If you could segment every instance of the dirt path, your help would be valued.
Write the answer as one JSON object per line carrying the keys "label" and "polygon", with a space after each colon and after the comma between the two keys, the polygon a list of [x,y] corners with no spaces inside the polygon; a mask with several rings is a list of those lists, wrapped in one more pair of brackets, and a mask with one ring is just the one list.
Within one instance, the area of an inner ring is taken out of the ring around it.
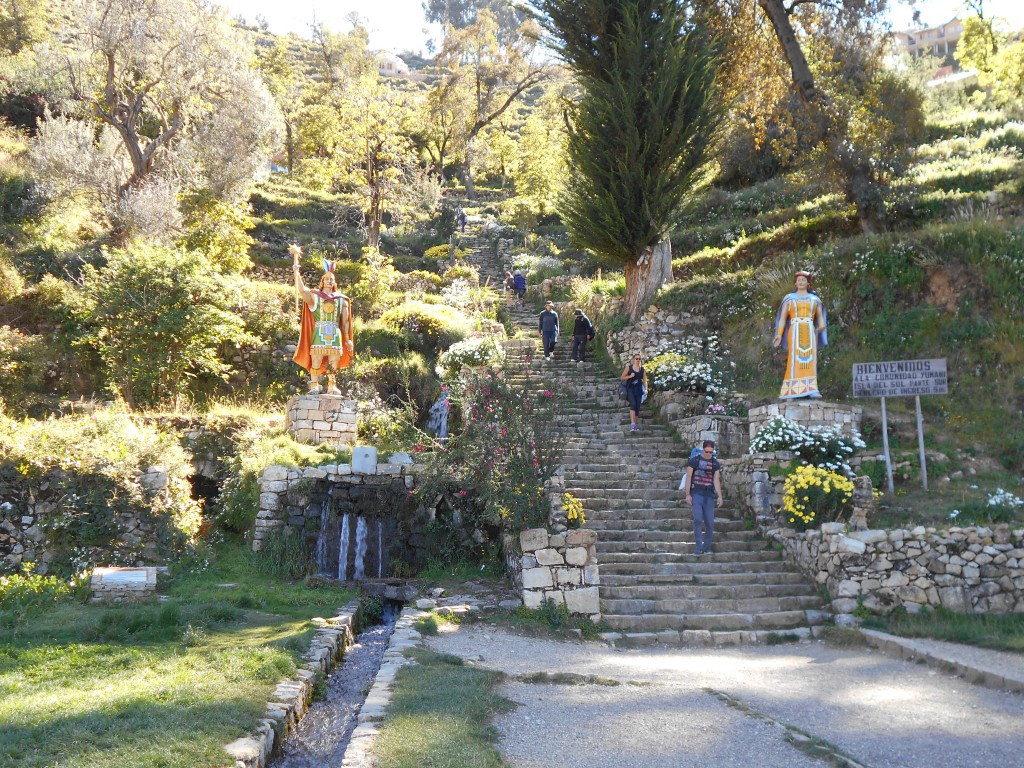
{"label": "dirt path", "polygon": [[[867,649],[838,649],[816,642],[771,647],[757,646],[718,649],[618,650],[601,645],[525,638],[488,627],[462,625],[427,640],[429,647],[511,675],[570,672],[618,681],[619,686],[540,684],[511,679],[501,693],[522,706],[496,719],[502,753],[512,768],[623,768],[661,768],[689,766],[820,766],[829,764],[878,768],[1008,767],[1024,765],[1024,696],[989,690],[923,666],[891,658]],[[824,758],[812,754],[823,749]]]}

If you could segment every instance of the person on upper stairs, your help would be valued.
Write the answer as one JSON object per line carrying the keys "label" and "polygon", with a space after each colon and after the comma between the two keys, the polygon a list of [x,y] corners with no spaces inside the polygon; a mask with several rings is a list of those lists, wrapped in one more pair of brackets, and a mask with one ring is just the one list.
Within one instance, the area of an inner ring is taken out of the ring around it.
{"label": "person on upper stairs", "polygon": [[636,354],[626,366],[619,380],[624,383],[625,396],[629,404],[631,425],[629,431],[639,431],[638,421],[640,408],[646,398],[647,390],[647,378],[641,355]]}
{"label": "person on upper stairs", "polygon": [[686,503],[692,506],[695,543],[694,555],[711,554],[714,526],[714,511],[716,499],[719,506],[723,503],[721,487],[721,464],[715,456],[715,443],[711,440],[704,440],[701,455],[692,457],[688,460],[686,472],[680,483],[679,490],[684,490],[686,494]]}
{"label": "person on upper stairs", "polygon": [[520,270],[516,268],[513,278],[513,285],[519,304],[522,305],[524,301],[527,288],[527,283],[526,278]]}
{"label": "person on upper stairs", "polygon": [[538,320],[538,328],[542,339],[544,356],[546,360],[552,360],[555,347],[557,343],[559,332],[559,318],[557,312],[555,312],[553,302],[549,300],[545,304],[545,309],[540,314]]}
{"label": "person on upper stairs", "polygon": [[585,362],[586,358],[586,348],[588,340],[593,340],[595,333],[593,325],[582,309],[576,308],[574,312],[573,341],[572,352],[572,360],[576,362]]}

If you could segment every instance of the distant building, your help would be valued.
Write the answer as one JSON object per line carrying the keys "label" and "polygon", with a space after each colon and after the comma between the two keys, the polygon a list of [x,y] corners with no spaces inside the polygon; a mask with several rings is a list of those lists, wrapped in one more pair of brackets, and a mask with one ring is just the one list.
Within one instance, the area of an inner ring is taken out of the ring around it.
{"label": "distant building", "polygon": [[942,59],[952,61],[952,55],[963,33],[963,22],[958,18],[954,17],[951,21],[941,25],[925,28],[893,32],[891,36],[898,50],[904,51],[912,56],[932,55]]}
{"label": "distant building", "polygon": [[375,53],[379,75],[385,76],[400,77],[407,77],[410,73],[410,69],[404,60],[394,54],[384,51],[379,51]]}

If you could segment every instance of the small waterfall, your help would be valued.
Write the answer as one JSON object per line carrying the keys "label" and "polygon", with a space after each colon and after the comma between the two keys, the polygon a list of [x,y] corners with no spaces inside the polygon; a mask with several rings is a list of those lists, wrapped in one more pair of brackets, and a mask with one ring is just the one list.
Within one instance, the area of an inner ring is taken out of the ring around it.
{"label": "small waterfall", "polygon": [[345,513],[342,518],[341,525],[339,549],[338,572],[338,579],[343,581],[348,579],[348,568],[349,532],[349,513]]}
{"label": "small waterfall", "polygon": [[382,579],[383,575],[383,528],[382,521],[379,517],[377,522],[378,534],[378,569],[377,577]]}
{"label": "small waterfall", "polygon": [[327,539],[326,536],[330,520],[330,507],[329,498],[326,494],[321,503],[320,526],[316,546],[315,560],[318,573],[325,573],[328,549]]}
{"label": "small waterfall", "polygon": [[355,558],[354,569],[354,580],[361,580],[365,578],[365,565],[364,561],[367,548],[367,526],[365,518],[362,516],[357,517]]}

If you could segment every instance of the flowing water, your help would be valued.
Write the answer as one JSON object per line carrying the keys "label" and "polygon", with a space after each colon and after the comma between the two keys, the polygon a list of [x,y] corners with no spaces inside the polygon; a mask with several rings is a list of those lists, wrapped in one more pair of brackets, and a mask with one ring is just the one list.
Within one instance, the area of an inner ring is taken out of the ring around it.
{"label": "flowing water", "polygon": [[326,695],[312,704],[305,717],[287,739],[278,758],[272,762],[272,768],[333,768],[341,765],[352,732],[356,726],[358,713],[380,666],[401,607],[398,603],[386,603],[383,623],[368,628],[358,635],[354,644],[347,649],[343,661],[328,678]]}
{"label": "flowing water", "polygon": [[341,525],[339,549],[338,579],[343,581],[348,579],[348,563],[349,537],[349,514],[345,513],[341,521]]}

